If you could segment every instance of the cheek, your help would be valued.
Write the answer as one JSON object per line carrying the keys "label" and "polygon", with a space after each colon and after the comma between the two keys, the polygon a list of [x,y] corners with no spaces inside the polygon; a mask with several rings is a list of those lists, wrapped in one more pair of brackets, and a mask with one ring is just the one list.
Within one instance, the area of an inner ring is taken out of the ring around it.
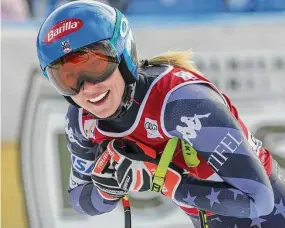
{"label": "cheek", "polygon": [[80,106],[82,106],[82,99],[83,101],[82,96],[80,93],[74,96],[71,96],[71,97],[75,103],[76,103]]}
{"label": "cheek", "polygon": [[125,87],[125,85],[124,81],[121,81],[120,86],[119,84],[120,88],[119,86],[120,91],[120,95],[123,95]]}
{"label": "cheek", "polygon": [[72,100],[77,103],[78,99],[78,96],[71,96]]}
{"label": "cheek", "polygon": [[123,98],[124,91],[125,87],[125,84],[123,83],[121,84],[120,85],[118,89],[117,100],[119,100],[119,102],[121,102]]}
{"label": "cheek", "polygon": [[113,87],[114,93],[115,91],[114,95],[115,95],[117,99],[121,99],[122,96],[124,92],[125,87],[125,83],[124,80],[119,79],[110,87]]}

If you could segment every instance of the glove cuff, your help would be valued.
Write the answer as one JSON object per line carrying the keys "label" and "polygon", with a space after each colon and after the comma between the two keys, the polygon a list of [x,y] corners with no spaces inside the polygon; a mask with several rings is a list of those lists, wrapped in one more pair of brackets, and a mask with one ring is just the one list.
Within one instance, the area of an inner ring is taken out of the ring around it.
{"label": "glove cuff", "polygon": [[120,200],[123,196],[122,197],[114,196],[102,191],[101,190],[97,188],[98,192],[103,199],[107,200],[111,200],[115,201],[116,200]]}

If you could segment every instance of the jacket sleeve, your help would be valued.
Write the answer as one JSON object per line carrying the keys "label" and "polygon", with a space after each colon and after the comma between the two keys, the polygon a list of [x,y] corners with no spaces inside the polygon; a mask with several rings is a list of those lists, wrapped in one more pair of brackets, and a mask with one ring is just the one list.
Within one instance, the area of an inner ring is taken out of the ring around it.
{"label": "jacket sleeve", "polygon": [[82,109],[79,109],[73,106],[70,106],[67,113],[65,123],[65,132],[68,150],[69,150],[71,158],[71,165],[70,178],[68,190],[69,194],[69,202],[72,207],[77,211],[81,213],[93,216],[108,212],[115,208],[119,200],[112,199],[105,196],[100,192],[98,190],[93,184],[91,178],[91,172],[93,167],[97,149],[97,145],[87,138],[82,129],[81,122],[82,117],[81,116]]}
{"label": "jacket sleeve", "polygon": [[207,162],[221,179],[220,182],[208,180],[203,180],[188,176],[183,176],[182,181],[177,190],[175,195],[175,199],[180,202],[206,210],[221,215],[245,218],[254,218],[271,213],[274,207],[274,197],[272,187],[264,168],[259,159],[250,146],[238,122],[230,112],[219,94],[206,85],[198,84],[188,84],[174,91],[168,99],[164,112],[164,124],[166,132],[171,137],[175,136],[188,142]]}

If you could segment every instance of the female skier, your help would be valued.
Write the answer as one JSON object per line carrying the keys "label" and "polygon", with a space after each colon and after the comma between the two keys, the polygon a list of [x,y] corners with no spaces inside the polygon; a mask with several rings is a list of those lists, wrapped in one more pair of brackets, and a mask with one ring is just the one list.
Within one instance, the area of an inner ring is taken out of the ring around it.
{"label": "female skier", "polygon": [[181,140],[176,150],[164,180],[164,186],[161,190],[162,194],[170,198],[189,215],[194,224],[198,228],[198,209],[206,211],[208,227],[213,228],[268,228],[285,226],[285,175],[268,151],[262,147],[262,143],[251,135],[239,117],[238,112],[228,97],[220,92],[213,84],[197,71],[191,63],[189,52],[168,52],[157,57],[139,63],[134,38],[128,21],[124,15],[115,8],[93,1],[75,1],[60,7],[50,14],[43,23],[38,33],[37,44],[38,57],[43,74],[66,100],[71,104],[66,115],[66,126],[67,146],[71,153],[72,167],[70,177],[69,194],[71,206],[77,211],[90,215],[98,215],[113,210],[121,198],[131,191],[141,192],[151,190],[153,174],[166,143],[175,136]]}

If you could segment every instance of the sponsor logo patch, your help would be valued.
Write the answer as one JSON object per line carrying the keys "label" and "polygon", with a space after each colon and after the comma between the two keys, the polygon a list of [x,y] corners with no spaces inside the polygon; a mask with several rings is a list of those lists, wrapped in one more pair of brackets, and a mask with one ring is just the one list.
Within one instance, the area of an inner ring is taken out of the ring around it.
{"label": "sponsor logo patch", "polygon": [[73,154],[71,156],[72,167],[78,172],[85,175],[90,175],[94,165],[94,161],[86,160],[79,157]]}
{"label": "sponsor logo patch", "polygon": [[150,138],[163,138],[161,134],[159,132],[158,128],[158,124],[156,120],[148,119],[150,118],[145,118],[145,121],[144,126],[147,132],[147,137]]}
{"label": "sponsor logo patch", "polygon": [[84,125],[83,127],[84,131],[88,138],[93,138],[94,136],[94,131],[96,127],[97,123],[96,123],[97,121],[93,119],[89,120],[84,121]]}
{"label": "sponsor logo patch", "polygon": [[182,116],[181,119],[180,119],[184,126],[177,125],[176,128],[176,130],[182,134],[184,140],[190,144],[192,146],[193,146],[190,140],[191,139],[195,139],[197,136],[197,132],[201,130],[202,126],[200,119],[209,117],[211,113],[207,113],[209,114],[201,115],[196,115],[196,114],[192,117]]}
{"label": "sponsor logo patch", "polygon": [[66,41],[61,42],[62,48],[64,53],[68,53],[72,51],[70,43],[68,40],[64,40]]}
{"label": "sponsor logo patch", "polygon": [[189,80],[196,80],[197,78],[196,76],[189,72],[184,71],[180,71],[176,73],[174,73],[174,75],[183,79],[186,81]]}
{"label": "sponsor logo patch", "polygon": [[61,38],[79,30],[83,25],[85,23],[79,19],[66,19],[68,20],[64,20],[54,25],[47,33],[45,37],[45,43],[48,44],[49,44]]}
{"label": "sponsor logo patch", "polygon": [[126,19],[127,18],[123,18],[121,22],[120,29],[120,33],[123,38],[127,35],[128,29],[128,23]]}

